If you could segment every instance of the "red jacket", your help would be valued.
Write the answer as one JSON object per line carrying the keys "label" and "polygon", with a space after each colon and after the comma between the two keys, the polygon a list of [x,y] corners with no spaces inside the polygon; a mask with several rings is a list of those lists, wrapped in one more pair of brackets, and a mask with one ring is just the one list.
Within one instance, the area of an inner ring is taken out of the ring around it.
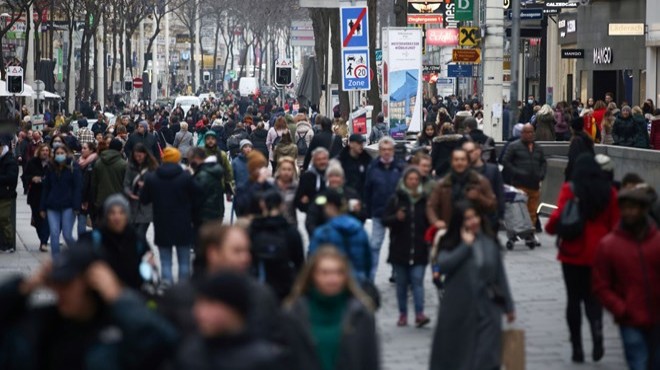
{"label": "red jacket", "polygon": [[[569,241],[562,241],[557,258],[563,263],[589,266],[593,265],[596,253],[597,246],[602,238],[615,228],[619,220],[620,216],[616,191],[613,187],[610,196],[610,200],[606,209],[599,215],[595,219],[586,221],[583,233],[579,238]],[[558,201],[558,207],[551,215],[545,229],[550,234],[556,234],[557,225],[562,211],[568,200],[573,199],[574,195],[568,183],[563,183]]]}
{"label": "red jacket", "polygon": [[613,315],[619,324],[637,327],[649,327],[660,323],[660,233],[655,226],[649,223],[649,230],[643,241],[638,242],[629,234],[620,228],[609,234],[601,241],[592,274],[592,289],[602,303]]}
{"label": "red jacket", "polygon": [[660,150],[660,119],[654,119],[651,123],[650,144],[651,148],[655,149],[656,150]]}

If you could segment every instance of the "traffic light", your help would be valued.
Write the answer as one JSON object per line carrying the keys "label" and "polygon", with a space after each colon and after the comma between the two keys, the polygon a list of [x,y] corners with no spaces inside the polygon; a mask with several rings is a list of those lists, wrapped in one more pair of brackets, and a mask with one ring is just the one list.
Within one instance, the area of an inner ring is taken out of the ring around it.
{"label": "traffic light", "polygon": [[276,67],[276,84],[280,86],[285,86],[291,84],[292,80],[292,68],[290,67],[278,67],[280,66]]}
{"label": "traffic light", "polygon": [[7,91],[12,94],[21,94],[23,91],[23,76],[21,75],[7,75]]}
{"label": "traffic light", "polygon": [[124,83],[124,92],[129,92],[133,90],[133,81],[131,80],[125,80]]}

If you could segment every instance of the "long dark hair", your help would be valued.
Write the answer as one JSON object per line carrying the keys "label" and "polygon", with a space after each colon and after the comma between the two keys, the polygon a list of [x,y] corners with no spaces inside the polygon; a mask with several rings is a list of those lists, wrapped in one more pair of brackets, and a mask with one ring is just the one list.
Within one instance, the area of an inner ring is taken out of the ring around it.
{"label": "long dark hair", "polygon": [[580,202],[580,210],[584,217],[588,219],[594,219],[609,205],[611,194],[612,183],[597,163],[593,154],[589,153],[584,153],[577,158],[573,172],[578,176],[573,176],[573,189]]}
{"label": "long dark hair", "polygon": [[458,202],[454,203],[450,222],[446,233],[440,240],[438,250],[452,250],[459,246],[462,242],[461,231],[463,227],[466,212],[471,209],[475,211],[479,216],[481,220],[481,232],[486,235],[492,238],[497,242],[497,239],[488,222],[488,218],[481,212],[478,209],[471,201],[463,200]]}
{"label": "long dark hair", "polygon": [[[158,167],[158,163],[154,157],[146,147],[143,143],[137,143],[134,147],[130,159],[130,163],[134,166],[139,169],[147,168],[149,170],[154,170]],[[141,165],[136,162],[133,155],[137,152],[138,153],[143,153],[146,155],[145,162]]]}

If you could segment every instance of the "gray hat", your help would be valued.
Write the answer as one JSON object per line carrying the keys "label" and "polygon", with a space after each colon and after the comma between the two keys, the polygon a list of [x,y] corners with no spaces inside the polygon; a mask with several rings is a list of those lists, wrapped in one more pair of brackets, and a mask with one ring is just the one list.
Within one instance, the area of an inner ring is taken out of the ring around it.
{"label": "gray hat", "polygon": [[121,194],[114,194],[109,196],[104,203],[104,208],[103,206],[104,214],[105,218],[112,207],[117,206],[121,207],[124,212],[130,217],[130,205],[127,199]]}
{"label": "gray hat", "polygon": [[251,141],[247,139],[244,139],[240,141],[240,146],[239,144],[240,150],[242,150],[244,146],[248,145],[252,147],[253,147],[253,145]]}
{"label": "gray hat", "polygon": [[139,124],[139,126],[146,128],[144,129],[148,131],[149,127],[148,123],[145,121],[140,121]]}

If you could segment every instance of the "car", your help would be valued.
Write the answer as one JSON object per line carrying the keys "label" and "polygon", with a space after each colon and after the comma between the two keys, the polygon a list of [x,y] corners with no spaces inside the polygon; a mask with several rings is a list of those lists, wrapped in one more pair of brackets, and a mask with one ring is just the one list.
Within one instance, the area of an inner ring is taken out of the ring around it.
{"label": "car", "polygon": [[257,78],[253,77],[241,77],[239,84],[239,91],[241,97],[247,97],[253,95],[259,95],[260,89],[259,83]]}
{"label": "car", "polygon": [[201,103],[201,99],[199,97],[193,96],[180,96],[175,99],[174,106],[175,108],[180,104],[185,116],[190,109],[193,105],[199,107]]}
{"label": "car", "polygon": [[208,92],[210,93],[203,93],[198,96],[201,101],[208,100],[206,101],[210,101],[212,97],[214,100],[216,97],[214,93],[212,92]]}
{"label": "car", "polygon": [[[111,113],[105,112],[104,115],[107,121],[109,126],[114,125],[117,119],[115,115]],[[78,129],[78,120],[71,120],[71,125],[75,133]],[[95,119],[87,119],[89,129],[90,128],[99,120]]]}

